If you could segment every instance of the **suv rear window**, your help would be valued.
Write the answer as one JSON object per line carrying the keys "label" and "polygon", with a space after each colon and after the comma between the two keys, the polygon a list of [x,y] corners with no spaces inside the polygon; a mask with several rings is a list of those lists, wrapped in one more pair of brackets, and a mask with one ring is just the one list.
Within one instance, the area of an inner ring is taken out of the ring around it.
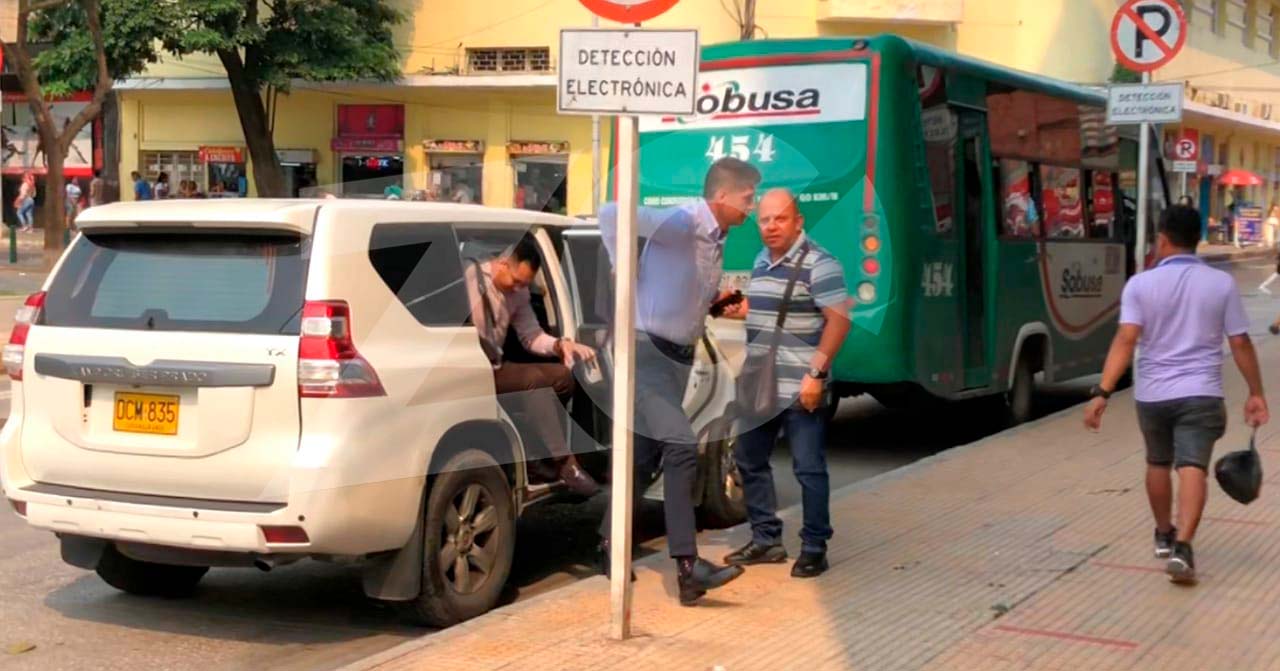
{"label": "suv rear window", "polygon": [[202,331],[298,335],[304,295],[307,241],[297,236],[232,233],[133,233],[87,234],[77,239],[49,289],[45,307],[45,323],[52,326],[180,331]]}

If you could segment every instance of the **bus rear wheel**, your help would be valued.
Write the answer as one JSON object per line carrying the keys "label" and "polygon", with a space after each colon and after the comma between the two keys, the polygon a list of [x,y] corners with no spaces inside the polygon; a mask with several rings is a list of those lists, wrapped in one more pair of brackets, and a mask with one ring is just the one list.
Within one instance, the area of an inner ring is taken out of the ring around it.
{"label": "bus rear wheel", "polygon": [[1026,422],[1032,419],[1034,411],[1035,389],[1035,373],[1029,356],[1024,355],[1020,357],[1014,372],[1011,385],[1005,396],[1007,411],[1007,419],[1010,426],[1015,426]]}

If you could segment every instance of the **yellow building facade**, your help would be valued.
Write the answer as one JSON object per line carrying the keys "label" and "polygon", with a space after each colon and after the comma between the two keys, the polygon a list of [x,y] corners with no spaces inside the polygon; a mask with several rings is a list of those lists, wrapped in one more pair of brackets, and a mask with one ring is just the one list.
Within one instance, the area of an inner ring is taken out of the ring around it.
{"label": "yellow building facade", "polygon": [[[394,33],[405,75],[397,84],[298,86],[276,102],[275,140],[297,191],[379,196],[393,183],[408,197],[420,193],[436,199],[472,200],[490,205],[561,209],[575,215],[593,211],[592,123],[589,118],[560,116],[555,113],[555,76],[560,28],[591,26],[592,16],[577,0],[505,0],[500,4],[439,0],[397,0],[407,18]],[[1105,84],[1114,70],[1108,35],[1117,0],[757,0],[754,21],[754,36],[776,38],[894,33],[1004,65],[1084,84]],[[1197,131],[1205,146],[1186,190],[1199,203],[1202,189],[1215,207],[1228,196],[1212,185],[1216,172],[1245,167],[1267,177],[1267,184],[1242,194],[1259,203],[1280,195],[1280,115],[1272,122],[1272,100],[1280,104],[1280,0],[1181,0],[1191,26],[1185,50],[1172,63],[1154,74],[1157,81],[1187,81],[1188,109],[1183,129]],[[201,190],[232,190],[237,173],[249,173],[238,188],[252,196],[251,165],[244,165],[243,141],[231,98],[216,62],[206,58],[168,59],[140,77],[121,84],[121,173],[169,171],[172,182],[192,178]],[[698,27],[704,44],[740,39],[744,33],[743,0],[683,0],[651,27]],[[608,154],[610,124],[605,122],[600,132],[602,155]],[[1175,196],[1181,194],[1181,178],[1172,176]],[[1172,143],[1182,129],[1168,129]]]}

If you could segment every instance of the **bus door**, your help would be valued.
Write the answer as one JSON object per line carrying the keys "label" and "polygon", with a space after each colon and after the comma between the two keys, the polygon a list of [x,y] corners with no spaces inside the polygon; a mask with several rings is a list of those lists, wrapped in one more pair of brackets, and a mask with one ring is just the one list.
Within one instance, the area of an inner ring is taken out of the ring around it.
{"label": "bus door", "polygon": [[958,107],[959,142],[957,146],[955,206],[963,246],[960,259],[962,288],[960,304],[963,345],[963,388],[969,389],[985,387],[991,384],[991,363],[988,356],[989,343],[986,274],[988,247],[989,216],[993,211],[990,163],[988,158],[986,113]]}

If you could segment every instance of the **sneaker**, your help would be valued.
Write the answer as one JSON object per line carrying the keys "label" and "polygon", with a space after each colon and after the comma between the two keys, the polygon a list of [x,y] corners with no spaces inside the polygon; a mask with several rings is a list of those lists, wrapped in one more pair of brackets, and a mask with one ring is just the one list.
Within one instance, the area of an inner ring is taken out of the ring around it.
{"label": "sneaker", "polygon": [[1193,553],[1191,544],[1182,542],[1175,542],[1171,556],[1166,563],[1166,572],[1169,576],[1171,582],[1178,584],[1192,584],[1196,583],[1196,577]]}
{"label": "sneaker", "polygon": [[748,565],[785,562],[788,556],[785,548],[780,544],[762,545],[752,541],[741,548],[725,556],[723,562],[729,565]]}
{"label": "sneaker", "polygon": [[1176,537],[1176,527],[1171,527],[1169,531],[1165,533],[1160,532],[1157,528],[1154,534],[1154,554],[1156,558],[1167,559],[1171,556]]}

